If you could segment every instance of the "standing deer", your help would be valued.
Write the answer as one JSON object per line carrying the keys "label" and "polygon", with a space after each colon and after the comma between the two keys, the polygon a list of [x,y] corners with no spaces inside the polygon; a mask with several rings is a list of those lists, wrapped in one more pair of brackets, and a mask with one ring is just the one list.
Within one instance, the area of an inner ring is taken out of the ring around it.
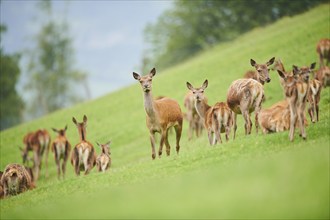
{"label": "standing deer", "polygon": [[35,179],[37,180],[39,177],[39,173],[41,168],[42,158],[44,152],[46,149],[46,160],[45,158],[46,166],[46,176],[48,176],[48,155],[50,143],[50,136],[47,130],[43,129],[43,130],[40,129],[36,131],[26,134],[23,139],[24,147],[24,149],[20,148],[22,155],[23,160],[23,164],[28,164],[28,163],[30,159],[28,155],[29,151],[33,151],[33,169],[35,173]]}
{"label": "standing deer", "polygon": [[315,79],[316,79],[320,81],[322,86],[325,88],[325,87],[330,86],[330,67],[326,66],[323,66],[325,67],[322,67],[317,71],[315,75]]}
{"label": "standing deer", "polygon": [[96,162],[97,168],[99,172],[104,172],[110,168],[111,166],[111,159],[110,155],[111,155],[110,149],[110,145],[111,141],[109,141],[105,144],[99,144],[97,141],[97,145],[100,146],[101,150],[102,150],[101,154],[97,157]]}
{"label": "standing deer", "polygon": [[235,139],[237,127],[236,120],[237,122],[237,114],[242,114],[244,118],[245,122],[245,133],[246,135],[251,133],[252,123],[250,117],[251,112],[255,111],[255,121],[256,131],[258,134],[258,127],[259,125],[258,120],[258,116],[264,96],[264,92],[262,82],[270,83],[269,71],[268,67],[274,63],[275,57],[273,57],[265,64],[257,64],[252,58],[250,61],[251,65],[257,69],[258,75],[258,81],[251,79],[239,79],[233,82],[230,86],[227,93],[227,103],[229,107],[234,113],[233,119],[234,131],[234,139]]}
{"label": "standing deer", "polygon": [[80,142],[74,147],[71,156],[71,163],[74,167],[76,175],[78,176],[80,175],[80,171],[85,171],[86,176],[95,165],[96,163],[96,156],[94,148],[92,144],[86,140],[87,115],[83,115],[83,122],[80,123],[79,124],[73,116],[72,120],[73,122],[76,126],[77,127],[80,138]]}
{"label": "standing deer", "polygon": [[317,121],[319,121],[319,107],[320,97],[322,86],[321,82],[319,80],[315,79],[311,79],[310,81],[309,79],[309,88],[307,96],[307,100],[309,103],[308,113],[309,113],[311,120],[314,124]]}
{"label": "standing deer", "polygon": [[175,100],[165,97],[161,99],[155,100],[153,98],[151,90],[152,90],[152,78],[156,75],[156,70],[157,69],[153,68],[148,75],[141,76],[133,71],[133,77],[140,82],[141,87],[143,91],[144,101],[144,106],[146,114],[146,124],[150,134],[150,138],[152,150],[152,159],[155,159],[156,155],[155,148],[155,133],[158,132],[161,134],[160,144],[158,154],[161,158],[163,145],[165,141],[167,157],[170,155],[170,145],[168,141],[168,132],[169,128],[174,127],[176,134],[176,151],[178,155],[180,148],[180,141],[182,130],[182,126],[183,118],[180,106]]}
{"label": "standing deer", "polygon": [[[330,62],[330,39],[321,39],[318,43],[316,47],[316,52],[317,52],[319,56],[320,66],[321,67],[328,65]],[[324,62],[325,59],[325,64]]]}
{"label": "standing deer", "polygon": [[[67,160],[68,160],[71,149],[71,145],[67,138],[65,134],[67,129],[67,126],[64,127],[66,128],[57,130],[59,129],[52,128],[52,130],[58,134],[58,135],[53,142],[52,147],[52,151],[54,154],[55,160],[57,167],[58,180],[61,176],[61,166],[62,168],[62,173],[63,179],[65,178],[66,166]],[[61,159],[63,160],[62,163],[62,167],[61,164]]]}
{"label": "standing deer", "polygon": [[215,145],[217,142],[222,143],[221,137],[220,133],[226,133],[226,141],[230,140],[229,139],[229,135],[232,122],[232,114],[229,108],[226,103],[222,102],[217,102],[214,106],[210,106],[206,103],[205,98],[204,92],[208,85],[208,80],[205,80],[203,84],[200,88],[194,88],[188,81],[186,84],[188,89],[194,94],[195,102],[195,107],[199,115],[204,121],[204,126],[207,131],[210,145]]}
{"label": "standing deer", "polygon": [[[195,132],[197,138],[198,137],[199,137],[202,132],[203,128],[203,121],[196,111],[194,97],[193,93],[190,90],[186,95],[184,99],[184,105],[187,111],[186,114],[186,118],[189,124],[188,135],[188,140],[191,140],[194,132]],[[206,102],[207,104],[207,100],[205,100]]]}
{"label": "standing deer", "polygon": [[278,69],[278,74],[283,78],[284,82],[284,88],[285,94],[289,104],[290,112],[290,127],[289,136],[290,142],[294,140],[295,125],[298,120],[300,130],[300,134],[304,140],[306,137],[305,126],[304,122],[305,114],[305,109],[307,98],[308,91],[309,87],[309,83],[308,82],[311,71],[315,66],[315,62],[309,67],[305,67],[299,68],[294,65],[293,68],[293,74],[292,76],[285,73]]}

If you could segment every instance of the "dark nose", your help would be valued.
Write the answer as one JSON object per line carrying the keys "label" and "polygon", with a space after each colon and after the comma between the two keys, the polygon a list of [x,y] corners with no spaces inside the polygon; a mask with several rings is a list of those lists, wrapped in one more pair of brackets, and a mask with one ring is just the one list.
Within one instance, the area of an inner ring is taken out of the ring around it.
{"label": "dark nose", "polygon": [[269,78],[267,78],[266,81],[268,83],[272,80]]}

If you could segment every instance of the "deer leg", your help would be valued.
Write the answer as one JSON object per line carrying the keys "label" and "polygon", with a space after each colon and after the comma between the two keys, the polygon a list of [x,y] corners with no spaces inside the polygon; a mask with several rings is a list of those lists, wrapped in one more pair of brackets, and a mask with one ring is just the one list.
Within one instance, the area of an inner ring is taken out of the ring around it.
{"label": "deer leg", "polygon": [[179,154],[180,148],[180,142],[182,130],[182,122],[183,121],[179,122],[179,124],[174,126],[176,134],[176,150],[177,154]]}
{"label": "deer leg", "polygon": [[155,159],[156,158],[155,147],[155,132],[151,132],[150,135],[150,139],[152,151],[152,159]]}
{"label": "deer leg", "polygon": [[294,137],[295,128],[296,118],[297,120],[297,115],[296,110],[293,109],[295,108],[290,106],[290,128],[289,137],[290,141],[293,141]]}
{"label": "deer leg", "polygon": [[38,152],[36,151],[33,152],[34,156],[34,169],[36,178],[34,179],[38,180],[39,176],[40,166],[40,157]]}
{"label": "deer leg", "polygon": [[56,145],[54,151],[55,161],[57,168],[58,179],[60,179],[60,171],[61,173],[60,168],[60,163],[58,153]]}
{"label": "deer leg", "polygon": [[193,122],[190,118],[189,123],[188,136],[188,140],[191,140],[192,139],[193,131]]}
{"label": "deer leg", "polygon": [[162,153],[163,146],[166,138],[166,131],[167,133],[166,129],[163,129],[161,132],[161,137],[159,149],[158,156],[159,154],[159,159],[161,157]]}
{"label": "deer leg", "polygon": [[226,142],[230,141],[229,140],[230,130],[230,126],[227,125],[225,128],[225,134],[226,132],[225,138],[226,136]]}
{"label": "deer leg", "polygon": [[233,140],[235,140],[237,127],[237,114],[233,112],[233,121],[234,131]]}
{"label": "deer leg", "polygon": [[298,113],[298,118],[301,134],[302,137],[305,141],[306,137],[305,129],[304,120],[304,113],[301,108]]}
{"label": "deer leg", "polygon": [[208,136],[209,142],[211,146],[213,145],[212,134],[212,133],[209,129],[208,134]]}
{"label": "deer leg", "polygon": [[245,112],[242,112],[245,122],[245,135],[247,135],[251,133],[251,120],[250,120],[248,111],[243,111]]}
{"label": "deer leg", "polygon": [[165,143],[167,156],[170,156],[170,145],[168,139],[168,131],[167,129],[166,134]]}

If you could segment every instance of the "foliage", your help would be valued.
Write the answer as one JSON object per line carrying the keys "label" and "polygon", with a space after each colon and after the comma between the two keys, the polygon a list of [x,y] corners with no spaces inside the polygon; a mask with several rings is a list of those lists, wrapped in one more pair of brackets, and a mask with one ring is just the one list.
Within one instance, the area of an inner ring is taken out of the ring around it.
{"label": "foliage", "polygon": [[78,92],[77,94],[77,89],[83,86],[86,79],[86,74],[73,68],[73,55],[72,40],[69,35],[69,29],[68,25],[65,21],[59,22],[59,18],[52,17],[51,1],[40,2],[41,9],[47,17],[42,25],[41,29],[36,38],[37,45],[33,51],[30,51],[29,58],[30,58],[28,70],[29,76],[29,81],[26,86],[26,89],[30,92],[33,99],[29,106],[32,115],[39,116],[73,104],[84,99]]}
{"label": "foliage", "polygon": [[[21,122],[22,120],[22,113],[24,106],[23,100],[19,95],[15,87],[18,81],[20,74],[19,62],[20,56],[19,54],[9,55],[4,53],[2,48],[0,48],[0,91],[1,89],[0,96],[0,103],[1,101],[0,110],[0,130],[8,128]],[[4,25],[0,25],[0,35],[7,30]]]}
{"label": "foliage", "polygon": [[308,9],[322,2],[329,2],[326,0],[304,0],[300,1],[274,0],[263,1],[257,0],[204,0],[190,1],[180,0],[174,2],[174,7],[164,12],[158,19],[156,23],[148,25],[145,30],[145,39],[150,45],[143,58],[143,61],[150,60],[148,65],[144,64],[142,66],[151,66],[155,65],[161,68],[164,68],[180,62],[202,50],[210,47],[220,42],[231,40],[253,28],[266,25],[284,16],[291,16]]}
{"label": "foliage", "polygon": [[[242,117],[238,116],[237,139],[210,148],[205,131],[202,137],[187,141],[187,123],[184,121],[180,155],[175,155],[174,150],[175,135],[171,135],[169,141],[172,146],[170,157],[164,157],[151,161],[151,152],[140,85],[136,84],[98,99],[55,112],[46,116],[0,133],[0,169],[4,168],[8,162],[22,162],[16,145],[21,145],[23,134],[38,128],[60,128],[68,124],[67,136],[72,145],[78,144],[78,133],[72,121],[72,115],[81,120],[85,113],[88,117],[87,138],[91,143],[111,141],[112,168],[106,173],[98,173],[94,167],[90,175],[76,177],[70,163],[67,164],[67,179],[59,181],[56,178],[56,168],[53,157],[49,157],[50,177],[45,179],[43,168],[36,189],[1,201],[1,218],[6,219],[146,219],[174,218],[201,219],[329,219],[329,166],[330,92],[329,88],[322,90],[320,108],[320,122],[307,126],[307,141],[302,140],[297,131],[294,142],[288,142],[288,131],[269,135],[255,134],[254,128],[251,135],[244,137],[244,123]],[[153,96],[165,95],[177,100],[184,111],[183,98],[187,91],[186,80],[197,85],[208,79],[210,84],[205,92],[210,104],[225,100],[228,87],[232,81],[242,76],[247,69],[251,68],[249,61],[251,57],[258,62],[265,62],[274,56],[282,59],[287,70],[293,65],[307,65],[318,59],[314,48],[318,40],[329,35],[329,5],[323,5],[304,14],[290,18],[283,19],[270,26],[249,32],[233,41],[223,43],[154,77],[153,82]],[[271,72],[271,83],[265,85],[266,101],[263,108],[283,99],[283,92],[276,72]],[[95,145],[97,154],[102,151]],[[127,77],[132,77],[132,73],[127,73]]]}

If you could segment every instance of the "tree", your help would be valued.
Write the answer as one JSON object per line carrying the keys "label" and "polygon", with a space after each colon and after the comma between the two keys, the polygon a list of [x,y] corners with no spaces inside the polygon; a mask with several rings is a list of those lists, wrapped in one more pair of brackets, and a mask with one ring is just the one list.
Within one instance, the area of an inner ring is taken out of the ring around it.
{"label": "tree", "polygon": [[69,28],[66,21],[59,22],[60,19],[56,19],[52,17],[52,9],[50,1],[43,1],[39,3],[39,5],[42,11],[47,14],[47,18],[42,26],[40,31],[35,38],[37,43],[36,48],[29,53],[30,57],[28,69],[29,79],[26,88],[31,94],[33,98],[29,107],[30,113],[35,116],[39,116],[73,104],[83,100],[83,97],[75,92],[81,88],[85,88],[86,82],[86,74],[73,68],[73,55],[72,40],[69,35]]}
{"label": "tree", "polygon": [[231,40],[257,26],[263,26],[275,21],[284,16],[290,16],[305,11],[314,6],[323,2],[328,2],[328,0],[261,0],[198,0],[192,1],[182,0],[174,1],[174,7],[166,11],[160,16],[155,24],[148,24],[144,31],[145,39],[150,48],[147,48],[146,57],[143,57],[143,61],[148,60],[152,65],[161,68],[165,68],[180,62],[202,50],[211,47],[220,42]]}
{"label": "tree", "polygon": [[[20,73],[19,62],[20,56],[19,54],[9,55],[4,53],[2,48],[0,48],[0,104],[1,102],[0,109],[0,130],[8,128],[21,122],[22,120],[22,115],[24,104],[22,99],[17,92],[15,87],[17,83]],[[0,25],[0,35],[7,30],[4,25]]]}

